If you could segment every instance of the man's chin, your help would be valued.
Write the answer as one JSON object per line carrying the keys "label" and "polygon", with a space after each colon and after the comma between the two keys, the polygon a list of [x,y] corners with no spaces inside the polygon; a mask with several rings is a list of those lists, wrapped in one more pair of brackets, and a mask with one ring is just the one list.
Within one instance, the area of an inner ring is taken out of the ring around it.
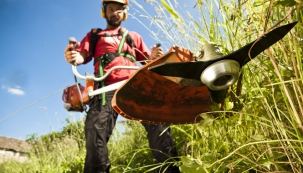
{"label": "man's chin", "polygon": [[109,25],[116,27],[121,25],[121,21],[111,21],[109,20],[107,21]]}
{"label": "man's chin", "polygon": [[121,24],[121,22],[113,22],[111,23],[110,24],[110,25],[115,26],[120,26]]}

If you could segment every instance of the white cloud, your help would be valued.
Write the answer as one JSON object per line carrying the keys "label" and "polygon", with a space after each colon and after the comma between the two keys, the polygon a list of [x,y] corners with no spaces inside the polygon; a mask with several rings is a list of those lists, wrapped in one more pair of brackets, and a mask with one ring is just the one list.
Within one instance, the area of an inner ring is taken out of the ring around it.
{"label": "white cloud", "polygon": [[25,93],[22,89],[21,91],[21,87],[19,86],[14,87],[16,88],[7,87],[3,85],[1,86],[3,90],[4,89],[8,91],[7,92],[12,94],[15,95],[25,95]]}
{"label": "white cloud", "polygon": [[16,88],[8,88],[8,90],[7,91],[12,94],[17,95],[25,95],[25,92],[20,89]]}
{"label": "white cloud", "polygon": [[41,110],[47,110],[47,107],[43,106],[39,107]]}

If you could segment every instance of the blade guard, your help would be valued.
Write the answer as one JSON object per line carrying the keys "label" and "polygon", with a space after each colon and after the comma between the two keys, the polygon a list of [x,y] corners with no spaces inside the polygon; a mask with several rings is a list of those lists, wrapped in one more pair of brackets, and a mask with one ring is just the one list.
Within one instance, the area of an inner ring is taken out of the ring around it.
{"label": "blade guard", "polygon": [[162,76],[148,70],[149,67],[166,62],[187,62],[194,61],[194,57],[190,51],[186,49],[173,46],[168,52],[157,59],[142,67],[124,84],[116,91],[112,101],[112,105],[115,111],[125,118],[139,121],[147,123],[168,124],[185,124],[199,122],[201,118],[199,114],[207,111],[210,106],[214,104],[211,100],[207,87],[200,81],[176,77]]}

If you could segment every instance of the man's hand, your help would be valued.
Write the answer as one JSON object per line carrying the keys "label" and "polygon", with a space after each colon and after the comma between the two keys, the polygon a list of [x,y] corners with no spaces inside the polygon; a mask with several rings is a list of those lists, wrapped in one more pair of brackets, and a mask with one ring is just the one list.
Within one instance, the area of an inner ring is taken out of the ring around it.
{"label": "man's hand", "polygon": [[[84,58],[82,54],[81,56],[81,53],[75,50],[74,49],[74,45],[72,44],[70,44],[66,46],[64,56],[65,56],[65,60],[69,63],[76,65],[82,64],[84,62]],[[80,46],[80,42],[77,42],[76,47],[76,48]]]}
{"label": "man's hand", "polygon": [[159,57],[163,54],[163,51],[161,47],[157,47],[155,44],[152,48],[150,58],[149,56],[149,60],[151,60],[155,59]]}

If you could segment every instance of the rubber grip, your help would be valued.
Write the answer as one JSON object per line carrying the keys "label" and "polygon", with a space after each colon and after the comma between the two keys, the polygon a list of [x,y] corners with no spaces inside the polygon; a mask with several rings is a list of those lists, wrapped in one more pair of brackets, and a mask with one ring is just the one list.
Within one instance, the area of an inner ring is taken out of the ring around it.
{"label": "rubber grip", "polygon": [[68,40],[70,45],[71,43],[74,47],[74,49],[70,49],[70,50],[74,50],[76,46],[77,40],[76,41],[75,37],[69,37]]}

